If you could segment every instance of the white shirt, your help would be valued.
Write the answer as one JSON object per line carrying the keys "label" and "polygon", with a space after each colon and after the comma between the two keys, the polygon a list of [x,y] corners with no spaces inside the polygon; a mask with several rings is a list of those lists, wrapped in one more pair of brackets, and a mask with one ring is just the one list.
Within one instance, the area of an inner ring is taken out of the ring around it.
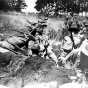
{"label": "white shirt", "polygon": [[88,56],[88,40],[86,38],[81,45],[80,49],[80,53],[81,52],[86,55]]}

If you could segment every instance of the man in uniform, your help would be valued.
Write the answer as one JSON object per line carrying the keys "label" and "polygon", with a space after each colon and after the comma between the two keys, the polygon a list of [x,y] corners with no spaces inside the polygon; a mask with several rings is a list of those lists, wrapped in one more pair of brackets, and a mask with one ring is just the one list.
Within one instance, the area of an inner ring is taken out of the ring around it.
{"label": "man in uniform", "polygon": [[82,44],[80,48],[80,67],[83,72],[88,71],[88,39],[85,39]]}

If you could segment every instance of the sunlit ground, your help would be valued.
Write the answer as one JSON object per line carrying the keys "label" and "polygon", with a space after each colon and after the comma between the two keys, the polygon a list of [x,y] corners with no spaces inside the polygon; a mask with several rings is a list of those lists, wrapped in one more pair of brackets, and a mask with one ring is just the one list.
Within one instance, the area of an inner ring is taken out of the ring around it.
{"label": "sunlit ground", "polygon": [[27,84],[24,88],[30,88],[28,87],[33,88],[57,88],[57,81],[50,81],[52,82],[42,83],[31,83]]}

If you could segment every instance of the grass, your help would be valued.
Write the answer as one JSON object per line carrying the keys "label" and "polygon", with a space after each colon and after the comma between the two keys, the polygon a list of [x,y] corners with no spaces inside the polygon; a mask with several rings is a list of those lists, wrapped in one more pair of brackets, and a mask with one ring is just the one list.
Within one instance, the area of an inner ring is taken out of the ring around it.
{"label": "grass", "polygon": [[[1,12],[0,17],[0,31],[4,32],[10,30],[10,31],[15,29],[20,30],[20,28],[22,32],[22,30],[25,31],[28,29],[25,27],[29,25],[27,21],[28,20],[32,22],[37,22],[38,20],[38,15],[34,14],[35,15],[29,14],[27,15],[22,13],[10,12],[7,13],[3,12],[5,13]],[[63,20],[62,22],[60,18],[59,20],[53,18],[49,18],[48,23],[47,21],[48,27],[47,29],[51,29],[51,28],[55,30],[58,30],[59,27],[62,26]]]}

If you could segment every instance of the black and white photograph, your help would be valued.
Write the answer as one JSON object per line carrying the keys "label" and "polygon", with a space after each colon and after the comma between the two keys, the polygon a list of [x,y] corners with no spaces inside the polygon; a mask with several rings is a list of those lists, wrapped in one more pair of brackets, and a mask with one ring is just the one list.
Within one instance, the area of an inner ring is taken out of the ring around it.
{"label": "black and white photograph", "polygon": [[0,0],[0,88],[88,88],[88,0]]}

